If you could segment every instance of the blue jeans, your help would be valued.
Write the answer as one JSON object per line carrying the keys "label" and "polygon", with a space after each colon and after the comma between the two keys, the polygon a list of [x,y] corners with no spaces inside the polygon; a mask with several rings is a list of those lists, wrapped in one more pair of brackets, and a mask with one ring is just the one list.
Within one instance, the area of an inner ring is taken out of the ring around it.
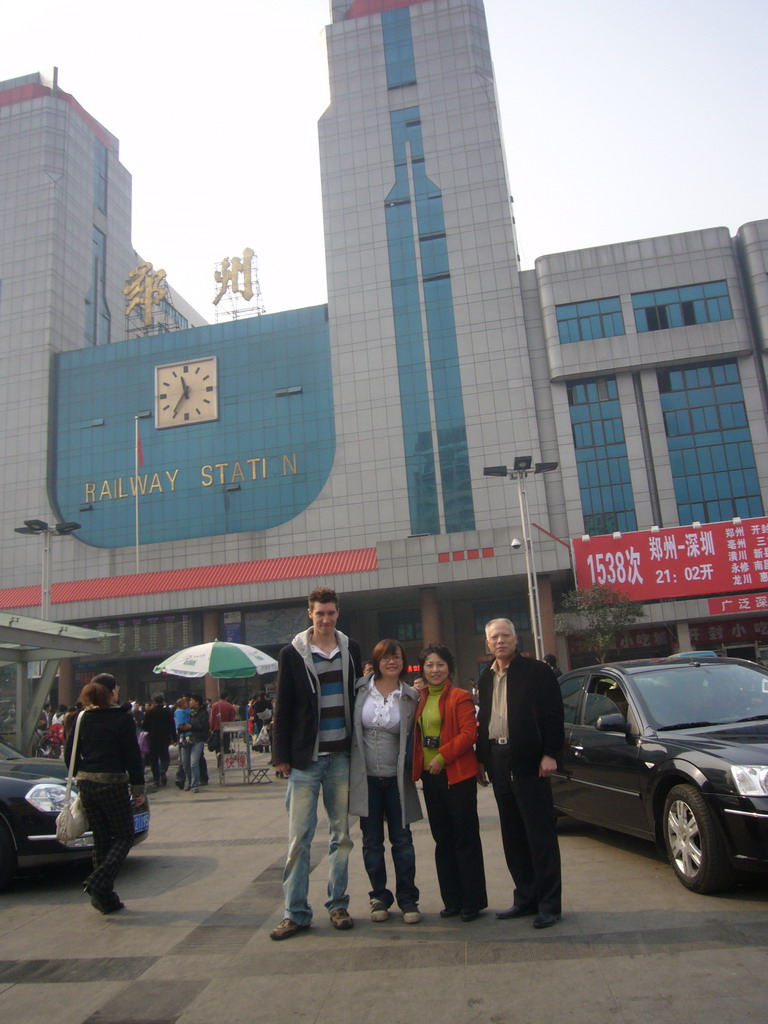
{"label": "blue jeans", "polygon": [[387,823],[395,874],[397,903],[401,910],[418,903],[419,891],[415,884],[415,854],[410,827],[402,825],[402,813],[397,778],[393,776],[382,778],[368,776],[368,816],[360,819],[363,841],[363,856],[365,868],[372,888],[369,895],[372,899],[380,900],[388,908],[393,904],[394,898],[387,885],[384,838],[384,821]]}
{"label": "blue jeans", "polygon": [[201,741],[190,744],[181,744],[181,748],[182,761],[184,769],[186,782],[193,789],[199,788],[200,784],[200,759],[203,753],[204,743]]}
{"label": "blue jeans", "polygon": [[349,856],[353,845],[349,834],[348,815],[350,758],[346,751],[321,756],[305,770],[292,768],[289,776],[286,800],[286,807],[289,817],[289,842],[288,855],[283,875],[283,886],[285,905],[285,916],[299,924],[308,925],[312,919],[312,909],[308,902],[310,850],[317,823],[317,810],[319,795],[322,787],[324,805],[329,821],[329,872],[326,907],[329,912],[339,908],[347,908],[349,901],[347,890]]}

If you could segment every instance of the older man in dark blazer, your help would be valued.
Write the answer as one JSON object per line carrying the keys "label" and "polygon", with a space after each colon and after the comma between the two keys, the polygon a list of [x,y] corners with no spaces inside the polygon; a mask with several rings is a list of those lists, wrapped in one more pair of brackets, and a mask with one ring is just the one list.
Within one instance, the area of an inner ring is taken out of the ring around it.
{"label": "older man in dark blazer", "polygon": [[519,656],[515,626],[507,619],[495,619],[486,624],[486,641],[495,661],[483,671],[479,681],[479,728],[477,746],[480,782],[491,781],[499,813],[505,859],[515,885],[514,900],[510,908],[496,915],[502,919],[534,915],[534,928],[545,928],[556,924],[561,914],[561,880],[560,857],[549,777],[557,768],[557,757],[564,743],[564,716],[559,687],[551,668],[545,662]]}

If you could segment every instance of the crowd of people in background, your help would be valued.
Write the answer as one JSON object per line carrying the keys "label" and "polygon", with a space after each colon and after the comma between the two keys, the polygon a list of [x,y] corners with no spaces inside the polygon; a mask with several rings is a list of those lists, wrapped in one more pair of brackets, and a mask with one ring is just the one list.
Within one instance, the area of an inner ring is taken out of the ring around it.
{"label": "crowd of people in background", "polygon": [[[168,785],[171,761],[177,761],[174,783],[180,790],[196,793],[210,781],[205,754],[206,749],[217,756],[222,750],[228,752],[232,735],[221,729],[222,723],[244,721],[253,752],[269,753],[271,746],[272,701],[266,691],[261,691],[235,705],[224,690],[216,701],[210,702],[200,694],[186,693],[173,701],[163,694],[156,694],[151,702],[125,701],[120,706],[130,717],[134,725],[146,774],[152,776],[147,788],[157,790]],[[46,703],[40,715],[35,743],[35,753],[40,757],[63,758],[67,740],[84,705],[79,701],[72,705]],[[179,754],[173,757],[174,747]]]}

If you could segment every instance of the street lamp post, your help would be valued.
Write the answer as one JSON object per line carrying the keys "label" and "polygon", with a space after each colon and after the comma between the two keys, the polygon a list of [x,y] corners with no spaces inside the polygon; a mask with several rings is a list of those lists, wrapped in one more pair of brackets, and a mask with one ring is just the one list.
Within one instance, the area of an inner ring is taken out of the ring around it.
{"label": "street lamp post", "polygon": [[[532,456],[515,457],[512,470],[505,466],[484,467],[484,476],[508,477],[517,480],[519,505],[522,528],[522,544],[525,554],[526,571],[529,600],[529,611],[536,658],[540,660],[544,655],[543,633],[539,593],[531,533],[531,525],[526,486],[527,477],[531,473],[538,474],[555,470],[558,466],[558,462],[539,463],[533,464]],[[513,549],[518,546],[513,541],[511,545]]]}
{"label": "street lamp post", "polygon": [[30,519],[24,521],[24,527],[15,528],[15,532],[26,535],[33,535],[42,537],[42,571],[41,594],[41,619],[49,620],[51,599],[50,590],[50,572],[51,538],[55,536],[63,536],[73,533],[80,528],[80,523],[70,522],[56,523],[53,527],[41,519]]}

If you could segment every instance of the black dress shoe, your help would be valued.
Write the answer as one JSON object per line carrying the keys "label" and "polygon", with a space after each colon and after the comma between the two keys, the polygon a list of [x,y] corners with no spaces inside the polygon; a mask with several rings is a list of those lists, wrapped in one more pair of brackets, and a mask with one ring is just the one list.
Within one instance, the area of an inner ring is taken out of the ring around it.
{"label": "black dress shoe", "polygon": [[481,910],[468,910],[461,912],[461,920],[466,923],[476,920],[480,916]]}
{"label": "black dress shoe", "polygon": [[124,905],[114,891],[107,895],[99,894],[90,887],[86,885],[83,890],[90,898],[91,905],[101,913],[106,915],[123,909]]}
{"label": "black dress shoe", "polygon": [[440,918],[449,918],[457,916],[462,913],[461,912],[460,908],[445,908],[440,911]]}
{"label": "black dress shoe", "polygon": [[514,905],[509,908],[509,909],[496,913],[496,918],[502,920],[511,919],[535,914],[536,910],[532,908],[527,908]]}
{"label": "black dress shoe", "polygon": [[553,926],[560,920],[560,914],[540,913],[534,918],[533,927],[539,929],[547,928]]}

